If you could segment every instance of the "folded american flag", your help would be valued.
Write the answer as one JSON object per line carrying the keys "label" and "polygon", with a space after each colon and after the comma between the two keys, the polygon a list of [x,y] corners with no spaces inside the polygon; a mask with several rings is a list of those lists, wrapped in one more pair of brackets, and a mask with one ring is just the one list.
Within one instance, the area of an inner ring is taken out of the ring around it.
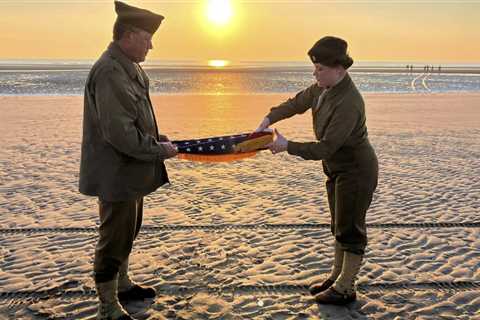
{"label": "folded american flag", "polygon": [[199,139],[185,140],[181,140],[171,141],[177,146],[178,152],[178,157],[184,159],[196,161],[215,162],[231,161],[253,156],[257,151],[265,149],[267,144],[273,141],[273,134],[269,131],[254,133],[246,133],[227,136],[223,136]]}

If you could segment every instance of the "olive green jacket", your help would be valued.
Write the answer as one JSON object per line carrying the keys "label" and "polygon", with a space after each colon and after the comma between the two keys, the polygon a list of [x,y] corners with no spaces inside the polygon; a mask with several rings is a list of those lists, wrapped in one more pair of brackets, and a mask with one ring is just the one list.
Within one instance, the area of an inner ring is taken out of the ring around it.
{"label": "olive green jacket", "polygon": [[83,132],[79,184],[79,191],[85,195],[96,196],[107,201],[122,201],[143,196],[154,191],[160,186],[169,181],[166,169],[163,161],[166,154],[163,146],[159,142],[167,138],[159,135],[155,117],[149,95],[149,83],[147,75],[138,64],[134,63],[125,56],[117,44],[112,43],[92,68],[88,76],[85,87],[84,98]]}
{"label": "olive green jacket", "polygon": [[358,159],[353,159],[356,154],[351,151],[370,149],[365,153],[365,161],[377,161],[373,149],[368,142],[365,112],[363,99],[347,72],[345,77],[336,85],[328,90],[321,101],[320,105],[316,106],[324,89],[319,87],[316,83],[300,92],[296,96],[273,108],[267,116],[271,124],[294,115],[303,113],[310,109],[312,109],[313,127],[317,140],[316,142],[298,142],[288,141],[288,154],[296,155],[308,160],[322,160],[335,169],[340,165],[348,163],[353,166],[358,165]]}

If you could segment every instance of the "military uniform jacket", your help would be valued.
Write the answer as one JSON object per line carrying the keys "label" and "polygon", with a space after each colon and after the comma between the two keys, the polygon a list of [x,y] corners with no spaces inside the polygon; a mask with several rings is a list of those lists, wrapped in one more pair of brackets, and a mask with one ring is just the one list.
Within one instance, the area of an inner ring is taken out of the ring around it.
{"label": "military uniform jacket", "polygon": [[291,117],[296,114],[302,114],[311,108],[313,121],[313,128],[318,141],[305,143],[289,141],[287,150],[289,154],[296,155],[308,160],[323,160],[325,168],[331,173],[360,170],[369,171],[376,177],[378,168],[376,155],[368,140],[364,103],[363,99],[350,77],[347,73],[339,83],[325,92],[316,83],[300,92],[296,96],[273,108],[267,116],[272,124],[280,120]]}
{"label": "military uniform jacket", "polygon": [[82,140],[79,189],[82,194],[96,196],[107,201],[123,201],[143,196],[149,194],[168,181],[167,171],[163,162],[165,153],[164,148],[159,142],[166,138],[158,134],[158,130],[149,94],[149,84],[147,75],[138,65],[127,58],[116,43],[112,43],[92,68],[86,82],[84,98],[83,138]]}

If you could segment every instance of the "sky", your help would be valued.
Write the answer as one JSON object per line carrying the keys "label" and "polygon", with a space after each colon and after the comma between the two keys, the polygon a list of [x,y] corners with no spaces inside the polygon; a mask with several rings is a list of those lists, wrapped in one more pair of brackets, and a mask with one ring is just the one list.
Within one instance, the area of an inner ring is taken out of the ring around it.
{"label": "sky", "polygon": [[[128,4],[141,7],[164,15],[165,19],[153,39],[154,50],[150,52],[147,59],[203,61],[222,59],[235,62],[248,61],[307,61],[306,51],[322,36],[333,35],[341,37],[348,41],[350,55],[357,61],[406,61],[480,63],[480,1],[399,1],[385,0],[381,1],[263,0],[212,0],[196,1],[174,0],[125,0]],[[0,59],[96,59],[105,49],[111,40],[115,14],[113,0],[0,0],[0,24],[2,28],[0,35]],[[209,5],[218,11],[216,19],[224,20],[223,24],[213,20]],[[230,14],[223,6],[229,1]]]}

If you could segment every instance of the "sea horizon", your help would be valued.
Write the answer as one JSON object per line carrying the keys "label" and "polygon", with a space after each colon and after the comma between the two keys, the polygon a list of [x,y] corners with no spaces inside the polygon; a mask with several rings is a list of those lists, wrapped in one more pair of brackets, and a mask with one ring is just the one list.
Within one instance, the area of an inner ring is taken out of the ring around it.
{"label": "sea horizon", "polygon": [[[195,60],[172,60],[152,59],[148,59],[140,64],[146,68],[161,68],[184,69],[194,68],[216,70],[226,70],[248,68],[298,68],[302,69],[307,68],[311,69],[312,64],[309,60],[295,61],[296,60],[288,61],[251,60],[239,61],[231,61],[227,59]],[[390,69],[400,69],[404,70],[408,65],[418,69],[427,66],[432,67],[435,69],[439,67],[446,70],[451,69],[478,71],[480,70],[480,62],[422,61],[386,61],[355,61],[351,68],[356,68],[360,69],[373,68],[379,69],[383,68]],[[9,70],[14,70],[15,67],[21,67],[22,70],[31,68],[32,70],[41,69],[48,69],[55,66],[64,68],[71,67],[75,69],[85,67],[91,67],[97,59],[0,59],[0,71]],[[219,67],[209,65],[209,61],[224,61],[226,64]]]}
{"label": "sea horizon", "polygon": [[[295,61],[286,62],[276,61],[246,61],[239,63],[228,63],[223,60],[211,60],[215,63],[226,64],[222,66],[214,66],[202,61],[148,60],[142,64],[150,79],[151,94],[190,94],[211,95],[295,93],[311,85],[314,81],[311,63]],[[480,92],[480,64],[427,64],[407,62],[366,62],[358,61],[348,71],[362,93],[413,93]],[[0,60],[0,96],[40,96],[44,95],[53,96],[83,95],[84,88],[93,60],[53,60]]]}

